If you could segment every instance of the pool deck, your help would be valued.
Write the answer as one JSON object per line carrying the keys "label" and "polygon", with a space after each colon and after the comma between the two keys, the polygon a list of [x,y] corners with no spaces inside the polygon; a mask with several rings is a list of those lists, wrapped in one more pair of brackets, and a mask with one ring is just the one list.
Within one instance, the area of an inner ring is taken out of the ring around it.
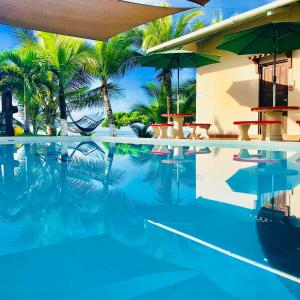
{"label": "pool deck", "polygon": [[82,142],[86,142],[90,141],[99,142],[122,143],[135,144],[162,145],[183,146],[196,146],[201,147],[224,148],[247,149],[254,149],[278,151],[300,151],[300,142],[282,142],[256,141],[255,140],[249,141],[225,140],[194,140],[180,139],[176,140],[172,139],[154,139],[130,137],[88,137],[74,136],[62,137],[58,136],[52,137],[47,136],[43,137],[0,137],[0,144],[13,144],[36,143],[45,143],[56,142],[61,143]]}

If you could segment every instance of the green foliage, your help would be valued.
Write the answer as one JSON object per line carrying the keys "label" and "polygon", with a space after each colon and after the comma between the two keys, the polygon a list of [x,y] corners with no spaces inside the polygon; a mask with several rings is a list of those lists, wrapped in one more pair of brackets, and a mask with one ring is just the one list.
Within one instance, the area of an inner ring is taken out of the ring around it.
{"label": "green foliage", "polygon": [[[150,48],[173,39],[179,38],[181,36],[204,27],[204,24],[201,20],[202,12],[198,10],[182,14],[179,17],[169,16],[156,20],[142,27],[135,29],[129,33],[132,39],[133,44],[144,51]],[[172,113],[172,103],[176,97],[172,97],[172,70],[167,70],[163,69],[158,72],[156,79],[163,84],[165,91],[163,102],[165,103],[164,113]],[[162,121],[159,115],[161,111],[161,106],[160,103],[152,108],[152,109],[156,110],[155,116],[152,114],[152,121]],[[141,111],[147,108],[144,106],[137,108]],[[170,6],[166,0],[163,5]]]}
{"label": "green foliage", "polygon": [[152,138],[153,136],[152,132],[148,131],[150,124],[144,125],[145,124],[135,123],[129,126],[131,127],[131,128],[137,137],[142,138]]}
{"label": "green foliage", "polygon": [[47,88],[47,83],[46,81],[48,64],[44,57],[30,48],[26,49],[23,49],[7,51],[3,51],[0,55],[0,74],[1,72],[0,90],[11,90],[18,101],[20,105],[22,105],[24,113],[24,126],[25,132],[29,132],[29,119],[30,117],[35,131],[36,127],[36,122],[31,118],[39,115],[39,100],[42,96]]}
{"label": "green foliage", "polygon": [[[100,89],[106,109],[107,115],[107,122],[113,136],[115,135],[115,127],[119,128],[123,126],[122,121],[120,124],[115,120],[112,109],[111,104],[112,91],[115,91],[114,95],[122,95],[117,92],[121,90],[116,82],[125,75],[125,73],[134,67],[136,63],[136,56],[140,56],[136,52],[132,50],[131,43],[131,38],[127,35],[121,34],[112,38],[106,42],[101,42],[99,41],[94,44],[92,49],[93,53],[91,58],[92,65],[91,72],[101,83]],[[116,87],[113,89],[109,89],[109,87]]]}
{"label": "green foliage", "polygon": [[[132,111],[134,112],[125,113],[127,112],[120,112],[114,113],[115,125],[117,129],[120,129],[121,127],[125,127],[135,123],[141,123],[146,124],[150,122],[150,118],[146,115],[141,114],[137,111]],[[108,128],[109,127],[109,123],[107,117],[102,124],[103,129],[104,128]]]}
{"label": "green foliage", "polygon": [[155,82],[151,82],[147,85],[143,86],[143,88],[148,97],[148,98],[150,105],[140,104],[135,105],[133,108],[132,112],[134,112],[147,117],[149,123],[159,123],[166,122],[166,118],[162,117],[161,114],[166,113],[166,90],[162,84],[160,83]]}
{"label": "green foliage", "polygon": [[[177,38],[183,35],[187,34],[204,26],[199,17],[204,13],[198,10],[189,13],[181,14],[179,18],[175,18],[173,15],[169,16],[155,20],[140,28],[134,30],[135,34],[135,38],[133,41],[140,47],[145,50],[167,41]],[[165,6],[169,6],[167,2],[165,2]]]}
{"label": "green foliage", "polygon": [[[180,85],[180,112],[187,113],[195,113],[196,111],[196,80],[194,79],[188,79]],[[191,122],[195,120],[195,116],[186,119],[187,122]],[[174,95],[176,93],[176,89],[174,89],[173,91]]]}
{"label": "green foliage", "polygon": [[[56,131],[55,125],[57,118],[66,119],[67,112],[89,108],[103,108],[105,105],[108,118],[103,122],[103,127],[107,127],[112,124],[119,128],[138,123],[146,125],[153,122],[165,122],[167,119],[160,117],[175,101],[176,97],[172,88],[172,70],[160,72],[157,77],[158,83],[150,83],[143,88],[149,99],[149,105],[141,104],[136,105],[131,112],[127,113],[120,112],[113,114],[110,103],[112,99],[122,97],[123,92],[117,82],[137,64],[137,59],[149,48],[178,37],[203,27],[201,20],[202,12],[198,10],[182,14],[178,17],[169,16],[155,21],[115,37],[105,42],[88,43],[85,40],[53,34],[18,28],[15,29],[15,36],[19,44],[18,49],[0,52],[0,90],[10,89],[24,111],[24,118],[28,126],[31,125],[34,133],[51,128],[54,135]],[[181,111],[195,111],[195,90],[192,84],[182,85],[180,107]],[[146,128],[139,126],[134,127],[138,135],[148,134]],[[94,79],[100,80],[100,85],[91,90],[90,85]],[[222,16],[220,11],[213,22],[221,20]],[[163,3],[168,6],[167,2]]]}
{"label": "green foliage", "polygon": [[46,124],[54,128],[59,106],[60,108],[61,117],[66,119],[66,104],[68,100],[68,94],[87,87],[91,82],[92,78],[88,71],[88,67],[90,48],[88,44],[83,40],[52,34],[17,28],[15,32],[20,45],[18,50],[5,51],[0,54],[0,70],[2,77],[0,84],[2,89],[10,89],[19,102],[24,108],[25,126],[29,117],[35,133],[40,129],[46,129]]}
{"label": "green foliage", "polygon": [[[147,119],[149,123],[166,123],[166,118],[160,115],[166,113],[166,91],[163,85],[159,83],[155,82],[150,82],[149,84],[142,87],[148,96],[149,101],[151,105],[139,104],[135,105],[131,111],[139,114],[143,116]],[[196,81],[190,79],[185,82],[181,84],[180,91],[180,112],[185,113],[195,112],[196,108]],[[176,88],[172,89],[173,99],[176,99]],[[194,117],[186,120],[188,121],[193,121]]]}

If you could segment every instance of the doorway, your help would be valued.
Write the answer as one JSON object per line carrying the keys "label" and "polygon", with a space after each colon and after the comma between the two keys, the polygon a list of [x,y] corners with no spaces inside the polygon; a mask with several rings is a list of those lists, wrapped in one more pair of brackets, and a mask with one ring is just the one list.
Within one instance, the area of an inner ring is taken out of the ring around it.
{"label": "doorway", "polygon": [[[273,67],[274,69],[273,63],[268,63],[270,64],[265,64],[261,65],[260,80],[260,84],[259,107],[268,107],[273,106],[273,85],[272,81],[273,73]],[[276,74],[277,78],[276,85],[276,106],[288,106],[288,62],[289,61],[286,60],[277,62],[276,67]]]}
{"label": "doorway", "polygon": [[[273,63],[268,63],[266,64],[261,64],[260,67],[259,97],[259,107],[269,107],[273,106],[273,71],[274,67]],[[288,75],[289,65],[288,60],[277,61],[276,66],[276,106],[288,106]],[[283,131],[285,134],[287,130],[286,117],[281,121],[283,121]],[[263,119],[263,114],[259,113],[258,119],[261,120]],[[261,129],[259,125],[258,132],[261,135]],[[287,113],[286,113],[282,115],[287,115]]]}

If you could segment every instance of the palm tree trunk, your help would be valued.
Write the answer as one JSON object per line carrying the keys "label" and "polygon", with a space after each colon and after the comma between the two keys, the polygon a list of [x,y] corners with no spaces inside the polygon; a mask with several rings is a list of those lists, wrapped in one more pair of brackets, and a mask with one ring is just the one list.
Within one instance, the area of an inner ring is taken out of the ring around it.
{"label": "palm tree trunk", "polygon": [[26,95],[27,97],[26,90],[26,84],[25,75],[24,77],[24,93],[23,97],[25,98],[23,98],[24,104],[24,133],[30,133],[29,114],[29,113],[27,105],[27,100]]}
{"label": "palm tree trunk", "polygon": [[23,87],[24,87],[23,101],[24,103],[23,109],[24,107],[24,133],[30,133],[29,117],[28,113],[27,102],[26,95],[27,97],[26,90],[26,79],[24,75]]}
{"label": "palm tree trunk", "polygon": [[50,122],[47,124],[47,128],[46,133],[48,136],[55,136],[56,134],[56,129],[54,125],[52,125],[54,124]]}
{"label": "palm tree trunk", "polygon": [[115,120],[113,114],[111,105],[108,93],[106,82],[103,82],[102,87],[102,96],[104,100],[106,108],[107,117],[110,130],[110,136],[115,137],[116,135]]}
{"label": "palm tree trunk", "polygon": [[55,121],[55,117],[56,113],[52,111],[50,106],[48,106],[44,111],[46,118],[46,123],[47,127],[46,134],[49,136],[55,136],[56,134]]}
{"label": "palm tree trunk", "polygon": [[[172,75],[171,70],[165,70],[163,74],[163,84],[166,90],[166,96],[167,114],[168,114],[172,113],[172,84],[171,80]],[[169,119],[168,120],[169,122]]]}
{"label": "palm tree trunk", "polygon": [[55,136],[56,134],[55,121],[55,117],[54,117],[51,115],[50,115],[46,117],[46,121],[47,127],[46,134],[49,136]]}
{"label": "palm tree trunk", "polygon": [[61,135],[63,136],[67,136],[68,134],[67,115],[67,109],[65,95],[63,86],[60,81],[59,84],[59,99],[60,115],[60,119]]}
{"label": "palm tree trunk", "polygon": [[44,111],[45,116],[45,120],[47,127],[46,134],[50,136],[55,136],[56,134],[55,119],[56,121],[56,109],[57,109],[53,99],[52,95],[49,97],[51,97],[47,104],[46,105]]}
{"label": "palm tree trunk", "polygon": [[29,115],[27,105],[25,102],[23,107],[24,111],[24,133],[30,133]]}
{"label": "palm tree trunk", "polygon": [[35,136],[38,132],[38,129],[37,122],[34,120],[32,120],[33,133]]}

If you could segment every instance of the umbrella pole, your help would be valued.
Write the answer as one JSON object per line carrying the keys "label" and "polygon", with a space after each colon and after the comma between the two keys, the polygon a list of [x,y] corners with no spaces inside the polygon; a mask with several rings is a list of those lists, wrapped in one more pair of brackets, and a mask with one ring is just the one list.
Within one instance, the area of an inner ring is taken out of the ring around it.
{"label": "umbrella pole", "polygon": [[273,71],[273,107],[276,106],[276,84],[277,80],[276,75],[276,64],[278,49],[278,33],[276,23],[274,26],[274,35],[273,39],[274,47],[274,54]]}
{"label": "umbrella pole", "polygon": [[278,55],[274,54],[274,58],[273,71],[273,107],[277,106],[276,105],[276,80],[277,82],[276,73],[276,62],[277,56]]}
{"label": "umbrella pole", "polygon": [[179,104],[180,100],[179,99],[179,83],[180,85],[179,80],[179,67],[177,70],[177,113],[179,114],[180,109]]}

